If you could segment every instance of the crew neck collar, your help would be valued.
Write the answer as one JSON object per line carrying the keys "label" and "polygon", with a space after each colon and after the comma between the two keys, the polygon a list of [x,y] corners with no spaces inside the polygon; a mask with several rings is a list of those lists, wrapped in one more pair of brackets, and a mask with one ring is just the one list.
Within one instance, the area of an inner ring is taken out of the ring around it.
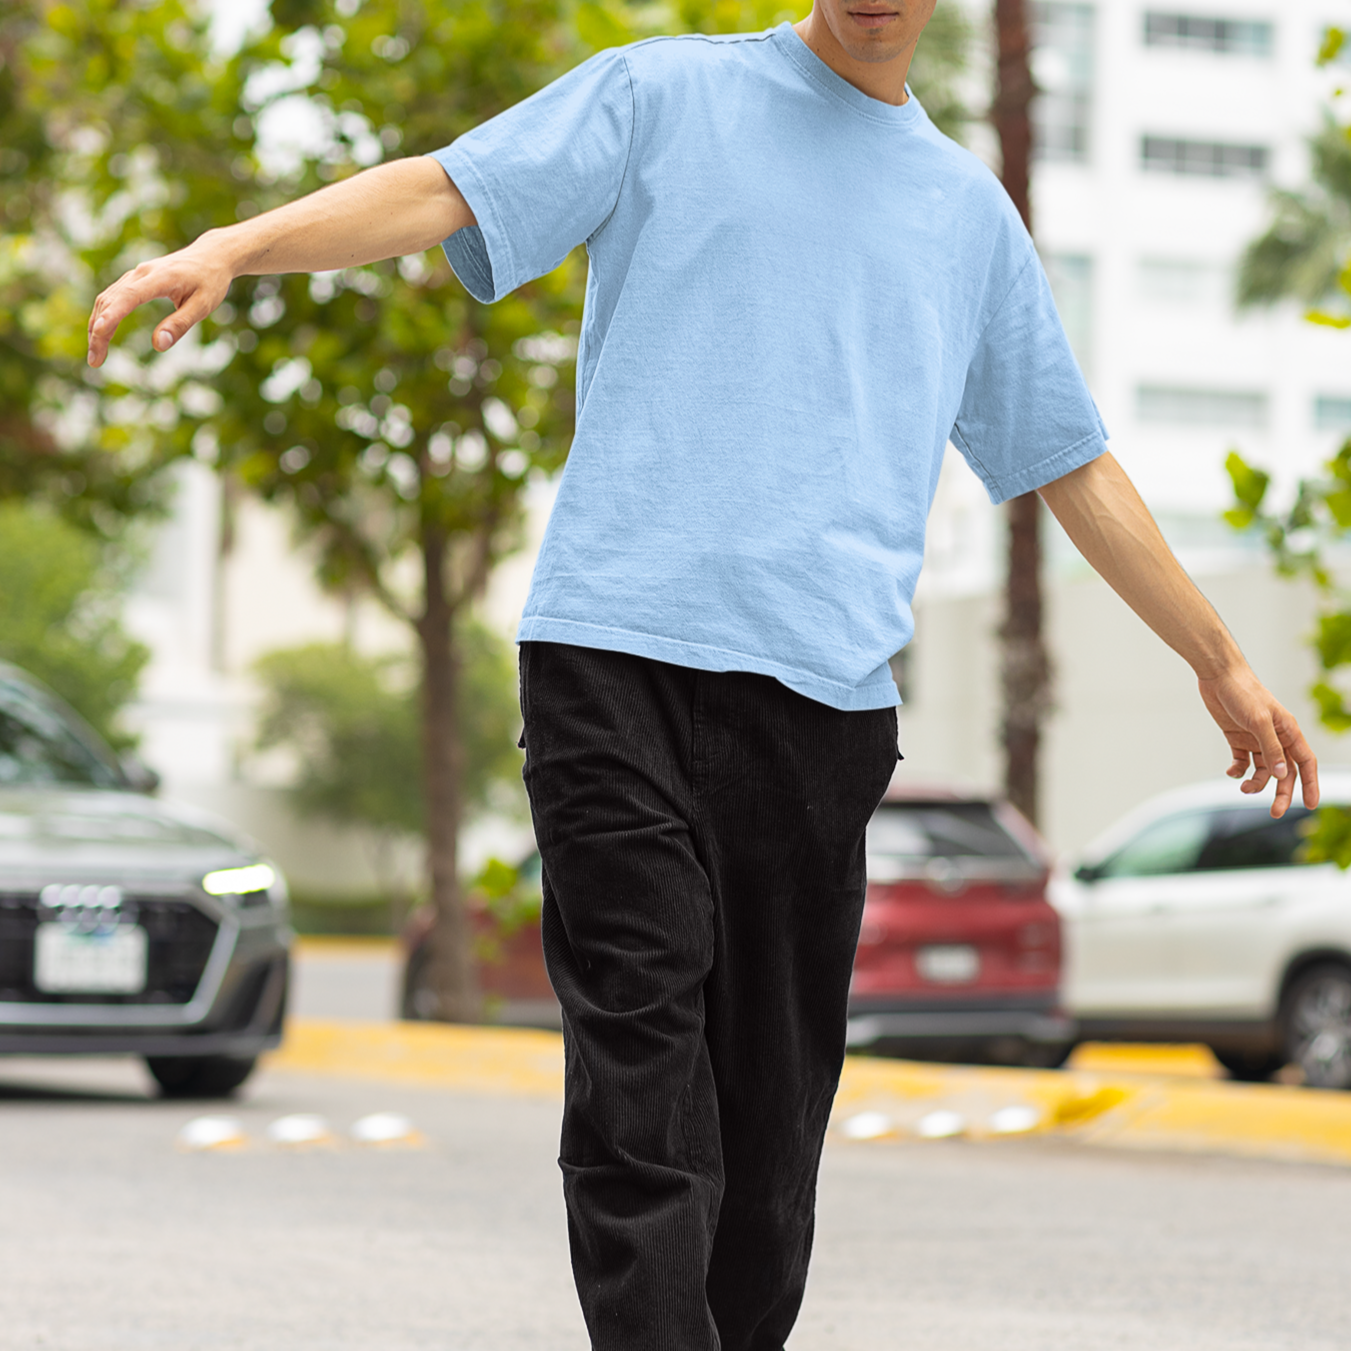
{"label": "crew neck collar", "polygon": [[809,79],[862,115],[897,127],[906,127],[916,124],[923,115],[920,105],[907,83],[907,102],[897,106],[869,96],[842,77],[816,55],[798,34],[790,22],[786,21],[773,30],[771,35],[776,45],[802,72]]}

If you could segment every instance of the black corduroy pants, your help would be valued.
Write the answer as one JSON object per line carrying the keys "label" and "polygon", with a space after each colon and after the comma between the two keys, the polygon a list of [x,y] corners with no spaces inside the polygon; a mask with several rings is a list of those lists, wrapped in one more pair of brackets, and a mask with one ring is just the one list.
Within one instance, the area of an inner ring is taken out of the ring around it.
{"label": "black corduroy pants", "polygon": [[801,1303],[811,1246],[818,1161],[843,1058],[847,995],[864,894],[864,830],[897,762],[895,710],[842,712],[796,694],[771,678],[741,672],[709,673],[613,652],[531,641],[520,648],[526,782],[544,869],[543,940],[548,969],[563,1010],[566,1064],[561,1156],[574,1273],[593,1348],[608,1351],[781,1351]]}

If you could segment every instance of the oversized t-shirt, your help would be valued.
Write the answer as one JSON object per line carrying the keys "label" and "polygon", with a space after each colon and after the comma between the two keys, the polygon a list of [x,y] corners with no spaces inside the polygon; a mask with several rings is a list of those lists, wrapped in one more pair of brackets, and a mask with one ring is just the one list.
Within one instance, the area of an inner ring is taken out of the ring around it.
{"label": "oversized t-shirt", "polygon": [[591,261],[578,355],[576,431],[517,636],[626,652],[699,669],[766,673],[806,696],[844,710],[886,707],[898,701],[887,660],[912,637],[911,599],[921,566],[926,520],[949,438],[998,501],[1039,487],[1101,454],[1105,434],[1067,343],[1030,239],[1000,184],[978,159],[938,132],[913,96],[901,107],[874,100],[833,73],[786,24],[762,35],[660,38],[604,52],[436,154],[478,220],[444,246],[455,271],[474,296],[489,302],[553,268],[583,240]]}

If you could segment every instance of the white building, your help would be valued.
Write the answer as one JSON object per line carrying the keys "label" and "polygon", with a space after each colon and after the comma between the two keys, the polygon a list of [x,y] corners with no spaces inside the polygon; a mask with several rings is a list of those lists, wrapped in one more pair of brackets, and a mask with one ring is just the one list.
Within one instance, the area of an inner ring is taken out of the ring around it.
{"label": "white building", "polygon": [[[1329,0],[1060,3],[1035,2],[1041,153],[1034,181],[1034,226],[1067,326],[1112,437],[1112,448],[1140,487],[1179,554],[1230,624],[1257,670],[1297,713],[1325,755],[1351,758],[1318,730],[1304,691],[1314,671],[1304,638],[1311,625],[1311,597],[1274,577],[1258,546],[1236,539],[1218,519],[1230,496],[1222,462],[1230,447],[1274,471],[1278,496],[1330,455],[1351,425],[1351,335],[1303,324],[1295,308],[1236,316],[1232,304],[1234,265],[1245,244],[1266,226],[1268,188],[1307,181],[1306,141],[1338,76],[1313,69],[1323,27],[1337,16]],[[255,694],[247,671],[270,648],[352,632],[359,647],[389,651],[409,638],[371,604],[350,609],[319,592],[280,512],[243,503],[231,552],[219,558],[219,487],[206,469],[187,468],[178,510],[130,616],[156,652],[139,712],[147,758],[165,775],[167,792],[223,811],[263,840],[304,887],[331,892],[371,890],[369,856],[357,839],[297,823],[284,806],[284,770],[248,754]],[[1049,521],[1048,624],[1057,673],[1057,703],[1045,744],[1043,824],[1054,846],[1070,850],[1152,791],[1219,773],[1227,764],[1222,741],[1199,706],[1188,672],[1091,573]],[[957,455],[950,452],[932,522],[928,561],[917,601],[917,636],[906,662],[902,746],[915,777],[997,785],[997,649],[1002,519]],[[523,603],[532,550],[501,568],[486,606],[491,619],[509,633]],[[536,539],[552,494],[541,484],[535,511]]]}
{"label": "white building", "polygon": [[[1034,2],[1039,153],[1033,183],[1034,229],[1068,330],[1111,435],[1111,449],[1134,479],[1182,560],[1225,617],[1257,670],[1299,717],[1326,756],[1348,755],[1318,727],[1305,693],[1314,665],[1304,641],[1313,620],[1308,591],[1274,579],[1258,545],[1237,539],[1218,518],[1232,497],[1222,463],[1231,448],[1273,472],[1277,501],[1332,453],[1351,427],[1351,336],[1304,323],[1295,306],[1236,315],[1233,303],[1235,265],[1246,244],[1267,227],[1269,188],[1308,183],[1307,137],[1316,130],[1339,72],[1315,70],[1314,58],[1335,6],[1303,0],[1266,5],[1248,0],[1101,0],[1097,3]],[[1091,573],[1048,517],[1048,621],[1058,696],[1045,743],[1043,825],[1054,845],[1071,850],[1151,791],[1219,773],[1227,765],[1223,743],[1200,708],[1189,673]],[[996,629],[1002,561],[1001,517],[957,456],[950,452],[931,527],[929,555],[917,602],[917,635],[908,661],[903,743],[916,774],[993,786],[999,780]]]}

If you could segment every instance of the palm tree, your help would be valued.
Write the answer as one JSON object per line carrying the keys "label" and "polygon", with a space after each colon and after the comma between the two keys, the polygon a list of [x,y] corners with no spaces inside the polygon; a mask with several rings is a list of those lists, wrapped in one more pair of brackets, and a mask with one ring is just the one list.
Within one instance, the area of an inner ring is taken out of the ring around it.
{"label": "palm tree", "polygon": [[1305,191],[1274,190],[1271,195],[1273,217],[1267,231],[1248,245],[1240,262],[1236,298],[1240,307],[1267,305],[1291,298],[1317,307],[1344,290],[1338,282],[1351,254],[1351,129],[1336,124],[1329,115],[1322,129],[1309,140],[1312,158],[1312,186]]}

